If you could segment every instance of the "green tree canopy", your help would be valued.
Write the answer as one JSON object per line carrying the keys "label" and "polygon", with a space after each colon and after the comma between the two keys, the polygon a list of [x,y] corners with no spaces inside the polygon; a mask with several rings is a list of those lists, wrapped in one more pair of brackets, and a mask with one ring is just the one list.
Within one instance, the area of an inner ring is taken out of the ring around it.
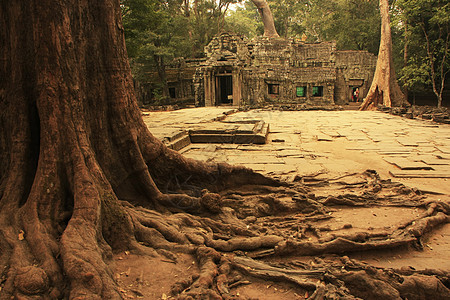
{"label": "green tree canopy", "polygon": [[403,43],[407,43],[407,52],[406,63],[400,72],[400,78],[403,84],[410,89],[415,90],[421,90],[426,89],[431,85],[432,90],[436,97],[438,106],[442,106],[443,93],[445,86],[445,80],[450,70],[449,53],[450,31],[450,4],[448,1],[440,0],[431,1],[427,0],[397,0],[396,4],[400,13],[400,17],[398,25],[403,33]]}
{"label": "green tree canopy", "polygon": [[163,2],[156,0],[123,0],[122,5],[123,19],[128,53],[129,57],[132,61],[133,72],[136,78],[141,78],[157,64],[156,57],[160,57],[166,60],[176,57],[183,56],[189,56],[191,48],[187,38],[189,35],[189,20],[183,13],[183,6],[179,3],[167,1]]}
{"label": "green tree canopy", "polygon": [[[380,37],[379,26],[380,28],[380,16],[378,8],[378,2],[374,0],[367,1],[359,0],[303,0],[299,1],[291,0],[268,0],[273,14],[277,31],[282,37],[297,38],[307,38],[307,41],[314,42],[336,40],[338,49],[355,50],[367,50],[373,53],[377,53]],[[243,15],[245,18],[257,16],[256,8],[247,0],[243,9],[237,10],[229,15],[235,23],[240,23],[235,21]],[[262,24],[257,26],[256,33],[262,34]],[[242,10],[246,10],[245,14]]]}
{"label": "green tree canopy", "polygon": [[[264,28],[256,7],[250,0],[121,0],[127,47],[135,80],[148,79],[148,73],[157,70],[160,76],[161,94],[167,94],[167,84],[164,77],[166,63],[176,57],[202,57],[204,48],[217,33],[226,31],[244,35],[250,38],[263,34]],[[391,8],[392,32],[394,61],[400,81],[404,88],[413,91],[428,91],[435,94],[438,99],[438,104],[442,102],[446,76],[449,70],[448,56],[450,5],[447,0],[396,0],[390,2]],[[274,19],[276,28],[281,37],[304,39],[309,42],[336,41],[338,50],[366,50],[377,55],[380,42],[380,14],[377,0],[268,0]]]}

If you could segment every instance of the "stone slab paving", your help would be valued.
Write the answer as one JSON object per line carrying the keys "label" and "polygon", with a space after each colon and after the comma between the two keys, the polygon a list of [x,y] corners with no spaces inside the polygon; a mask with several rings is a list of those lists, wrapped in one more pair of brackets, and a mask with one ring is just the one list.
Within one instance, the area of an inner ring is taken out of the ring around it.
{"label": "stone slab paving", "polygon": [[[308,149],[311,143],[335,141],[345,138],[348,142],[345,150],[356,150],[364,152],[372,152],[389,157],[387,161],[401,169],[409,169],[432,170],[434,165],[450,165],[450,160],[442,159],[438,155],[447,154],[447,149],[450,138],[450,125],[438,125],[422,120],[412,120],[377,112],[340,111],[338,112],[318,111],[291,112],[251,111],[230,116],[226,120],[233,119],[237,120],[258,117],[271,124],[271,136],[283,132],[288,135],[289,130],[296,130],[296,134],[300,136],[300,142],[297,146],[301,149]],[[292,143],[293,139],[286,139]],[[400,159],[396,156],[404,156]]]}
{"label": "stone slab paving", "polygon": [[[267,143],[262,145],[242,144],[191,144],[179,151],[188,157],[201,160],[243,165],[258,171],[280,177],[286,180],[292,180],[298,176],[321,174],[327,178],[336,178],[340,176],[372,169],[377,171],[383,179],[391,179],[419,189],[440,194],[430,196],[450,203],[450,125],[439,125],[423,120],[411,120],[378,112],[342,111],[337,112],[315,111],[304,111],[292,112],[254,110],[246,112],[237,112],[226,117],[223,121],[229,123],[262,120],[271,125]],[[434,264],[446,269],[448,265],[448,256],[449,224],[441,227],[427,240],[423,251],[402,252],[401,249],[377,253],[376,257],[370,253],[355,253],[350,256],[377,266],[386,267],[394,267],[413,266],[417,269],[425,269]],[[152,113],[144,118],[151,131],[161,138],[179,130],[218,128],[222,128],[218,121],[229,108],[207,108],[171,112]],[[361,217],[354,220],[362,222],[383,218],[388,222],[394,219],[411,217],[415,211],[408,208],[370,207],[351,211]],[[341,209],[336,209],[334,222],[347,222]],[[359,226],[355,222],[354,229]]]}
{"label": "stone slab paving", "polygon": [[[271,125],[267,145],[238,145],[234,147],[218,144],[213,148],[193,144],[179,151],[189,157],[244,165],[265,173],[281,176],[291,177],[295,174],[300,176],[323,172],[336,175],[373,169],[377,170],[383,178],[397,176],[396,180],[424,189],[450,194],[450,186],[447,180],[450,173],[450,124],[436,124],[426,120],[408,119],[379,112],[341,111],[294,111],[253,110],[245,112],[238,112],[229,115],[222,121],[229,123],[243,123],[261,119]],[[157,137],[170,134],[170,130],[184,130],[188,128],[199,128],[218,127],[210,122],[230,112],[231,108],[201,108],[169,112],[156,112],[144,117],[146,124]],[[428,178],[427,183],[423,182],[422,178]]]}
{"label": "stone slab paving", "polygon": [[[421,161],[414,161],[413,159],[406,157],[388,157],[383,159],[385,160],[385,161],[396,166],[402,170],[435,170],[432,166],[425,163]],[[415,172],[420,174],[422,172]]]}

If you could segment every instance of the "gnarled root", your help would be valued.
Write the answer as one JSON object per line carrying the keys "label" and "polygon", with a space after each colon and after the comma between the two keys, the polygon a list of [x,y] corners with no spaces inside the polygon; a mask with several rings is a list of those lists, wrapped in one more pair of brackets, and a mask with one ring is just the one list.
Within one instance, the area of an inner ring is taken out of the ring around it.
{"label": "gnarled root", "polygon": [[[53,258],[60,248],[64,269],[72,285],[68,296],[81,299],[85,296],[94,299],[121,297],[108,265],[112,252],[111,246],[119,250],[127,249],[149,257],[162,255],[175,263],[179,252],[195,256],[199,266],[199,272],[173,286],[172,295],[182,299],[195,299],[202,296],[212,299],[232,299],[236,288],[242,284],[249,284],[254,278],[290,283],[299,294],[307,294],[310,299],[335,298],[343,299],[379,297],[413,297],[407,290],[414,289],[413,293],[430,296],[447,295],[448,289],[443,275],[433,281],[432,274],[405,273],[374,268],[346,258],[323,261],[319,259],[312,265],[290,264],[279,266],[267,262],[310,255],[341,254],[357,251],[391,248],[407,245],[420,245],[422,237],[436,227],[449,222],[449,207],[445,203],[420,200],[415,191],[409,191],[410,206],[426,208],[421,215],[390,230],[346,233],[337,233],[319,223],[333,219],[331,211],[338,203],[323,200],[328,198],[312,192],[312,188],[296,183],[289,186],[273,185],[248,185],[210,192],[204,188],[194,195],[156,193],[155,203],[160,204],[156,208],[136,206],[126,201],[114,201],[104,195],[100,197],[104,208],[100,209],[100,215],[108,216],[96,227],[86,225],[83,220],[95,210],[76,211],[64,231],[60,245],[50,242],[43,248],[47,257]],[[34,267],[29,260],[22,264],[4,269],[2,275],[10,278],[1,285],[5,296],[42,296],[47,299],[64,296],[65,286],[60,284],[55,287],[56,280],[61,279],[61,270],[55,271],[44,263]],[[359,189],[370,189],[372,194],[365,194],[371,205],[398,205],[398,200],[386,196],[393,190],[405,190],[397,185],[380,180],[374,173],[363,175],[368,181]],[[5,243],[6,238],[1,241],[1,247],[6,250],[1,256],[2,261],[7,261],[13,250],[22,247],[13,229],[8,236],[11,243]],[[351,200],[347,205],[357,204],[358,195],[347,193],[344,198]],[[319,188],[324,188],[344,179],[330,180]],[[1,232],[4,236],[11,227],[5,226]],[[360,284],[371,288],[366,290],[358,289]],[[115,240],[114,236],[123,238],[124,243]],[[27,228],[25,232],[25,236],[33,231]],[[32,236],[40,236],[38,231]]]}

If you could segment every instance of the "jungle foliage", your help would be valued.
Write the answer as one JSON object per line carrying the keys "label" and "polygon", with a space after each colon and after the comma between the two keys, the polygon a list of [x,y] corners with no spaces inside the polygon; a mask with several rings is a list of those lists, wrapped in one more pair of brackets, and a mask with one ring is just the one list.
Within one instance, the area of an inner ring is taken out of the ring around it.
{"label": "jungle foliage", "polygon": [[[148,72],[157,70],[161,80],[161,94],[164,95],[164,63],[181,56],[188,58],[201,57],[204,47],[215,34],[225,31],[241,34],[250,38],[263,34],[264,29],[255,5],[249,0],[122,0],[123,16],[128,53],[132,63],[134,77],[140,80]],[[436,103],[441,105],[449,86],[445,82],[446,76],[450,69],[448,57],[450,4],[443,0],[389,0],[390,6],[394,61],[402,90],[410,92],[410,98],[417,93],[438,99]],[[268,0],[274,17],[276,29],[281,37],[297,38],[307,42],[336,41],[338,50],[366,50],[377,55],[380,41],[380,22],[379,0]]]}

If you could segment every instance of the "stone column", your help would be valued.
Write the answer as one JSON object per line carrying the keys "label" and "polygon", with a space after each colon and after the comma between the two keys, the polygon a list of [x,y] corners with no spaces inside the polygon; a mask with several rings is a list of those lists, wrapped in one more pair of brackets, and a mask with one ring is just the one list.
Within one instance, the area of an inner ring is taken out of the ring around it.
{"label": "stone column", "polygon": [[205,105],[206,107],[211,106],[213,106],[213,102],[212,101],[213,97],[212,92],[212,81],[211,70],[210,72],[209,70],[205,72],[204,80],[205,90]]}
{"label": "stone column", "polygon": [[240,73],[239,69],[233,69],[232,74],[232,80],[233,90],[232,94],[233,100],[233,106],[239,106],[241,101],[241,90],[242,80],[241,71]]}

